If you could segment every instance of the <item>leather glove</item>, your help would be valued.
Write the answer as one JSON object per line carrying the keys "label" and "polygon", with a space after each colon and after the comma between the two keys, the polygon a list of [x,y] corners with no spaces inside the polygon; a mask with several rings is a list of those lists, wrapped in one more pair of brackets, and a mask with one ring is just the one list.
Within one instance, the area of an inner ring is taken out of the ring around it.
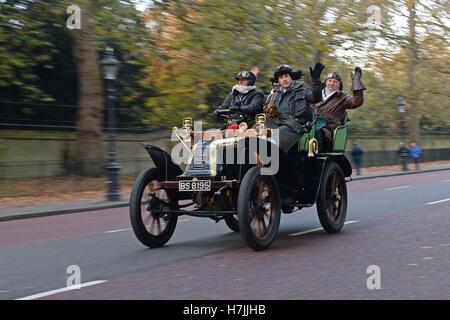
{"label": "leather glove", "polygon": [[220,109],[216,109],[212,114],[213,118],[217,121],[220,121],[221,119],[221,118],[218,112],[219,110]]}
{"label": "leather glove", "polygon": [[355,67],[354,72],[352,74],[352,79],[361,79],[362,75],[362,69],[359,67]]}
{"label": "leather glove", "polygon": [[362,81],[361,80],[362,75],[362,71],[360,67],[355,67],[354,71],[351,75],[352,81],[352,91],[356,91],[365,90],[366,88]]}
{"label": "leather glove", "polygon": [[314,69],[310,68],[312,67],[308,68],[310,69],[311,78],[314,80],[319,80],[320,82],[320,76],[325,66],[319,62],[317,62],[314,67]]}
{"label": "leather glove", "polygon": [[268,116],[273,118],[277,116],[277,109],[275,105],[271,103],[269,103],[265,105],[263,109],[264,109],[264,111]]}

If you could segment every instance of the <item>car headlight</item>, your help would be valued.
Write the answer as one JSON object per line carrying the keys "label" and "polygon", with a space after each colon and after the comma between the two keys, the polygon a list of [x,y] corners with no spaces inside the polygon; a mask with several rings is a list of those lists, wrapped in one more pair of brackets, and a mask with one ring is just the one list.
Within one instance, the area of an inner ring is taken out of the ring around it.
{"label": "car headlight", "polygon": [[248,128],[248,127],[247,123],[243,122],[239,124],[239,132],[241,133],[245,132]]}
{"label": "car headlight", "polygon": [[254,127],[254,129],[258,137],[259,136],[264,135],[265,131],[266,128],[264,124],[256,124]]}
{"label": "car headlight", "polygon": [[183,119],[183,127],[192,128],[192,125],[193,121],[191,117],[186,117],[184,118]]}
{"label": "car headlight", "polygon": [[258,124],[266,124],[267,120],[267,118],[265,114],[257,114],[255,118],[255,122]]}
{"label": "car headlight", "polygon": [[183,127],[179,130],[179,134],[181,138],[186,139],[190,138],[191,131],[190,128],[184,127]]}

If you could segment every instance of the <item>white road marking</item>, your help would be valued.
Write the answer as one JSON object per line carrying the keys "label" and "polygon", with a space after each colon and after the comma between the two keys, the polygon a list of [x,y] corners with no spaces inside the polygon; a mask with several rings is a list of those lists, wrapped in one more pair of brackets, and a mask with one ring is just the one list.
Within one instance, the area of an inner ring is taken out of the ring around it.
{"label": "white road marking", "polygon": [[422,260],[431,260],[435,258],[433,257],[426,257],[422,258]]}
{"label": "white road marking", "polygon": [[446,199],[440,200],[432,202],[427,203],[424,205],[432,205],[445,202],[450,201],[450,198],[448,198]]}
{"label": "white road marking", "polygon": [[404,186],[389,188],[384,189],[387,191],[388,191],[400,189],[402,189],[406,188],[411,187],[409,184],[408,186]]}
{"label": "white road marking", "polygon": [[[128,228],[124,229],[119,229],[107,231],[104,232],[105,234],[114,233],[125,231],[129,231],[133,229],[131,228]],[[178,220],[178,222],[182,222],[189,221],[192,219],[182,219]],[[148,225],[147,227],[149,227]]]}
{"label": "white road marking", "polygon": [[420,248],[424,249],[430,249],[434,247],[431,246],[424,246]]}
{"label": "white road marking", "polygon": [[109,233],[114,233],[119,232],[132,230],[132,228],[128,228],[126,229],[122,229],[112,230],[104,232],[104,233],[108,234]]}
{"label": "white road marking", "polygon": [[8,293],[11,291],[5,290],[1,291],[0,290],[0,294],[4,293]]}
{"label": "white road marking", "polygon": [[410,263],[412,264],[408,264],[408,266],[418,266],[418,264],[414,263]]}
{"label": "white road marking", "polygon": [[99,281],[94,281],[83,283],[79,285],[71,286],[54,290],[49,291],[32,295],[21,298],[15,299],[16,300],[32,300],[60,293],[83,288],[107,282],[107,280],[97,280]]}
{"label": "white road marking", "polygon": [[[300,232],[289,234],[289,236],[297,236],[318,231],[323,230],[323,228],[314,228],[316,229],[312,229]],[[343,224],[349,224],[359,222],[357,221],[348,221]]]}
{"label": "white road marking", "polygon": [[450,179],[446,179],[448,180],[441,180],[444,182],[450,182]]}

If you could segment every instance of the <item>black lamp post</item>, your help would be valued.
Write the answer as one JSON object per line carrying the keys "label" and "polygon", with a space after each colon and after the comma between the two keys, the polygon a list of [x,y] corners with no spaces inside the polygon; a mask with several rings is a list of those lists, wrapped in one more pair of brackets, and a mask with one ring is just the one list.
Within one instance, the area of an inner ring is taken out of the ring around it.
{"label": "black lamp post", "polygon": [[404,142],[405,140],[406,128],[405,111],[405,102],[403,97],[401,96],[397,98],[397,103],[396,105],[398,113],[399,111],[400,126],[400,128],[399,126],[401,140]]}
{"label": "black lamp post", "polygon": [[107,176],[108,192],[107,197],[108,201],[120,201],[120,195],[118,181],[118,174],[121,168],[117,161],[116,157],[115,130],[116,124],[114,106],[116,100],[114,84],[117,77],[120,62],[115,57],[113,48],[107,48],[105,56],[101,62],[103,71],[103,75],[106,82],[107,100],[108,143],[108,155]]}

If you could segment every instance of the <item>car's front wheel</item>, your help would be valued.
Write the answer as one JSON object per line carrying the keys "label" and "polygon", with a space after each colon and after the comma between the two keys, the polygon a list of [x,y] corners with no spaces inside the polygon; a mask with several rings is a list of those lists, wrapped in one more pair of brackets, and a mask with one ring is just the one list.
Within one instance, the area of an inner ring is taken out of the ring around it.
{"label": "car's front wheel", "polygon": [[273,176],[265,175],[260,175],[261,167],[257,166],[250,169],[245,175],[239,188],[238,207],[239,225],[242,237],[248,246],[257,251],[266,249],[272,244],[278,233],[281,214],[281,205],[279,188],[277,182]]}
{"label": "car's front wheel", "polygon": [[226,224],[232,231],[236,232],[240,232],[239,226],[238,215],[228,215],[224,217],[224,219]]}
{"label": "car's front wheel", "polygon": [[173,234],[177,223],[178,216],[164,212],[170,210],[171,204],[177,203],[176,197],[176,193],[168,191],[162,188],[160,182],[163,181],[162,176],[156,168],[152,168],[144,171],[138,176],[133,187],[130,199],[130,219],[134,233],[141,243],[151,248],[155,248],[160,247],[167,243]]}

